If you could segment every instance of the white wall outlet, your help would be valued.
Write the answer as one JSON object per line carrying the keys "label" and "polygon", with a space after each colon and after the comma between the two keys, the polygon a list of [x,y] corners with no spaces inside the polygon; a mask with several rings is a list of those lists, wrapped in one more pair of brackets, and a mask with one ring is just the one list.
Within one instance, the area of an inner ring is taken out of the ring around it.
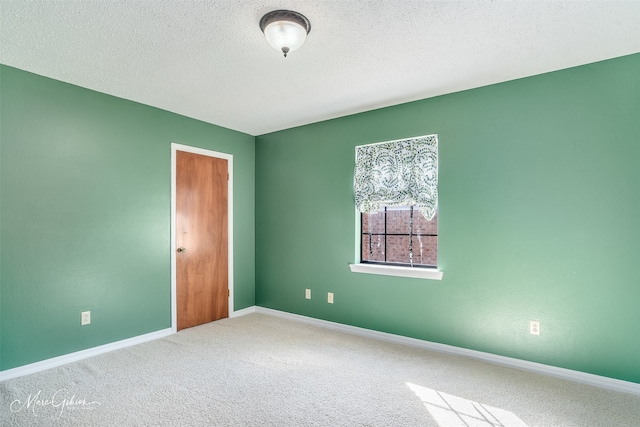
{"label": "white wall outlet", "polygon": [[328,294],[328,303],[333,304],[334,300],[334,294],[330,292]]}
{"label": "white wall outlet", "polygon": [[535,335],[540,335],[540,323],[541,322],[532,320],[531,322],[530,320],[530,334]]}
{"label": "white wall outlet", "polygon": [[306,289],[305,292],[305,298],[307,299],[311,299],[311,291],[310,289]]}
{"label": "white wall outlet", "polygon": [[91,323],[91,318],[90,311],[83,311],[85,312],[81,312],[81,325],[87,325]]}

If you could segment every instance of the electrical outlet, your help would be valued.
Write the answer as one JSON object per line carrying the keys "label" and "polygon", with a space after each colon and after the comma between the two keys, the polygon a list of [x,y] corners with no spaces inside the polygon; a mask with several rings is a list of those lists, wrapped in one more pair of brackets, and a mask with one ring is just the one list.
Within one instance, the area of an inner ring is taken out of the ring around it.
{"label": "electrical outlet", "polygon": [[540,322],[538,321],[532,321],[534,320],[530,321],[530,334],[535,335],[540,335]]}
{"label": "electrical outlet", "polygon": [[328,303],[333,304],[334,300],[334,294],[330,292],[328,294]]}
{"label": "electrical outlet", "polygon": [[311,291],[310,289],[306,289],[305,292],[305,298],[307,299],[311,299]]}
{"label": "electrical outlet", "polygon": [[91,320],[90,311],[83,311],[85,312],[81,312],[81,325],[87,325],[91,323]]}

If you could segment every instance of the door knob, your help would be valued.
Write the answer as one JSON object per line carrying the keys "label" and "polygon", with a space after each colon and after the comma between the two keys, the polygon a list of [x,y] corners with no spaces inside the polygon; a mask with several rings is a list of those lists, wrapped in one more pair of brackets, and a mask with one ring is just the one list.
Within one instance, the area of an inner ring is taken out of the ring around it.
{"label": "door knob", "polygon": [[186,248],[182,247],[178,248],[177,251],[178,253],[182,253],[186,252]]}

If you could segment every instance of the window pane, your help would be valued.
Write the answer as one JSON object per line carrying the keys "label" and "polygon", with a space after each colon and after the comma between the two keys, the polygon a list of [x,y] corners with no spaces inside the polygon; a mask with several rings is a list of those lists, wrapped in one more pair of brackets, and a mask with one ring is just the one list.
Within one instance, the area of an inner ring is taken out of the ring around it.
{"label": "window pane", "polygon": [[409,264],[409,236],[395,236],[387,235],[387,262],[396,263],[404,263]]}
{"label": "window pane", "polygon": [[385,235],[372,235],[371,253],[370,254],[369,241],[369,234],[362,234],[362,261],[370,261],[385,262]]}
{"label": "window pane", "polygon": [[417,236],[413,235],[413,260],[414,264],[420,264],[424,265],[437,266],[437,236]]}
{"label": "window pane", "polygon": [[437,213],[431,221],[428,221],[421,212],[417,209],[414,210],[413,230],[413,234],[428,234],[437,235],[437,223],[438,215]]}
{"label": "window pane", "polygon": [[[410,214],[409,207],[387,207],[387,234],[409,234],[410,230],[409,226]],[[415,218],[415,211],[414,216]]]}
{"label": "window pane", "polygon": [[[384,211],[380,211],[373,214],[362,214],[362,230],[363,234],[371,232],[372,233],[385,233],[385,216]],[[369,230],[369,224],[371,224],[371,230]]]}

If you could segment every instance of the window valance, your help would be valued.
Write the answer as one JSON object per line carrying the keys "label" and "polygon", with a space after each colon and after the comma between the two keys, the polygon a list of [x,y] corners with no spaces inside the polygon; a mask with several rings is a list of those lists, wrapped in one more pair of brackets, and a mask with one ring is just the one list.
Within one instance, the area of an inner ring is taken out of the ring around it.
{"label": "window valance", "polygon": [[416,205],[427,219],[432,219],[436,212],[438,200],[438,144],[437,135],[425,136],[360,146],[356,147],[356,163],[354,177],[354,190],[357,209],[363,213],[373,213],[386,206],[411,206]]}

